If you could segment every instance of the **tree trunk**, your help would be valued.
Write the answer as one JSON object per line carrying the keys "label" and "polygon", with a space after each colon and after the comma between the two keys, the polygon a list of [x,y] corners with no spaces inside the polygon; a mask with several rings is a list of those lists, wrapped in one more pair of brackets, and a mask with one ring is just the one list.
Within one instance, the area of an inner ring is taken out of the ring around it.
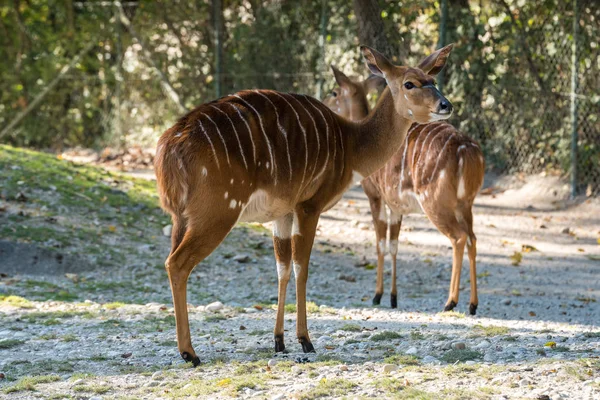
{"label": "tree trunk", "polygon": [[386,35],[384,22],[381,16],[381,11],[377,0],[353,0],[353,7],[358,23],[358,35],[361,44],[374,48],[383,54],[390,58],[399,56],[397,47],[393,46],[388,40]]}

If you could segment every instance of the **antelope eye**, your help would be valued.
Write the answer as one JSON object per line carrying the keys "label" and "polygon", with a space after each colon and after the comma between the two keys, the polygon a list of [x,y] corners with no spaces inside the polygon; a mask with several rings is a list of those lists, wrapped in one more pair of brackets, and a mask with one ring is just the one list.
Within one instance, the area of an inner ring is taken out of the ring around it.
{"label": "antelope eye", "polygon": [[414,88],[416,86],[411,82],[406,82],[404,85],[404,87],[408,90],[410,90]]}
{"label": "antelope eye", "polygon": [[337,97],[338,94],[336,90],[333,90],[332,93],[333,97]]}

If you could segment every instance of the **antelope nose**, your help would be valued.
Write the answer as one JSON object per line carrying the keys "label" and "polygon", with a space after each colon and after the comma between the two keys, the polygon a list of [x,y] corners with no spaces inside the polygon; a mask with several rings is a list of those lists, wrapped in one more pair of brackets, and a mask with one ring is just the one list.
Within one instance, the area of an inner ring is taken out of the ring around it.
{"label": "antelope nose", "polygon": [[451,114],[453,110],[453,106],[452,105],[448,100],[444,99],[443,98],[438,105],[437,112],[439,114]]}

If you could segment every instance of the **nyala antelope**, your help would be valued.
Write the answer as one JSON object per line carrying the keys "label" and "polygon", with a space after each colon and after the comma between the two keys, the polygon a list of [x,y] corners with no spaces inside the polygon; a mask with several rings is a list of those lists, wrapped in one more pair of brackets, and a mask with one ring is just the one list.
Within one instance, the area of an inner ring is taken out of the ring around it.
{"label": "nyala antelope", "polygon": [[415,68],[394,65],[378,51],[362,46],[361,50],[369,70],[385,79],[391,90],[386,91],[370,118],[357,123],[337,115],[322,103],[308,96],[264,90],[246,90],[200,106],[184,116],[159,138],[155,160],[155,169],[161,205],[171,215],[173,223],[171,250],[165,264],[171,287],[175,312],[178,349],[183,359],[197,365],[201,363],[192,346],[187,312],[186,289],[188,278],[193,268],[214,250],[238,221],[274,222],[273,239],[278,278],[278,302],[274,339],[276,352],[284,351],[284,309],[287,286],[293,265],[296,282],[297,325],[296,334],[304,352],[314,352],[307,328],[306,305],[306,287],[310,254],[320,214],[334,205],[353,181],[353,175],[360,179],[378,170],[398,151],[412,122],[424,123],[450,117],[453,106],[431,85],[433,77],[445,64],[452,46],[445,47],[428,56]]}
{"label": "nyala antelope", "polygon": [[[372,303],[378,306],[384,291],[383,274],[387,235],[389,229],[389,251],[392,261],[391,292],[391,308],[397,308],[396,265],[399,234],[403,215],[416,212],[425,213],[438,230],[450,239],[453,250],[453,261],[449,296],[444,311],[452,310],[458,303],[460,278],[465,244],[467,245],[470,265],[471,293],[469,313],[475,315],[478,304],[476,277],[476,239],[473,229],[472,205],[483,182],[485,165],[483,155],[477,143],[468,137],[459,133],[453,126],[443,122],[423,124],[418,121],[412,125],[401,146],[393,157],[380,169],[361,182],[369,201],[376,234],[378,260],[376,291]],[[324,102],[337,113],[353,120],[362,120],[369,114],[369,105],[366,95],[370,89],[379,84],[372,77],[362,82],[354,82],[332,65],[336,81],[339,85]],[[411,92],[419,87],[434,87],[431,80],[413,81],[403,87]],[[405,112],[411,113],[410,105]]]}

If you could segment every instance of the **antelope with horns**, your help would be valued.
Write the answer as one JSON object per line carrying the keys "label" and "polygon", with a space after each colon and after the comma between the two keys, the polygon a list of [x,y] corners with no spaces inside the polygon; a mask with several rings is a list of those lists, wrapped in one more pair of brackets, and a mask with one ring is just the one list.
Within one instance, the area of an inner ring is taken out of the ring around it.
{"label": "antelope with horns", "polygon": [[[264,90],[243,91],[200,106],[184,116],[161,136],[158,142],[155,162],[158,190],[162,207],[171,214],[173,222],[171,251],[165,263],[173,296],[178,348],[183,359],[196,365],[200,362],[192,346],[188,319],[186,293],[187,281],[192,269],[215,249],[238,221],[274,222],[273,239],[278,277],[278,304],[274,335],[276,352],[284,351],[284,309],[287,287],[293,265],[296,282],[297,325],[296,334],[304,352],[313,352],[314,348],[309,338],[306,317],[306,287],[310,254],[320,214],[334,205],[353,181],[353,176],[365,177],[379,169],[401,146],[412,122],[424,123],[450,117],[453,107],[432,85],[432,76],[444,66],[452,46],[445,47],[428,56],[415,68],[394,65],[378,52],[363,45],[361,50],[369,69],[385,78],[391,90],[386,91],[370,118],[357,124],[337,115],[323,104],[308,96]],[[407,89],[407,82],[414,82],[415,88]]]}
{"label": "antelope with horns", "polygon": [[[450,239],[453,250],[453,261],[449,296],[444,311],[452,310],[458,303],[460,278],[465,244],[467,245],[470,265],[471,293],[469,313],[475,315],[478,304],[476,277],[476,238],[473,232],[472,205],[482,184],[485,166],[482,152],[477,143],[468,137],[459,133],[453,126],[443,122],[423,124],[418,121],[409,130],[404,142],[394,156],[380,169],[361,182],[369,201],[376,234],[378,260],[376,293],[372,304],[379,305],[384,290],[383,279],[384,258],[386,250],[386,238],[389,230],[389,250],[392,260],[391,308],[397,308],[396,265],[399,234],[403,215],[415,212],[423,212],[442,234]],[[337,113],[353,120],[362,120],[369,114],[369,106],[366,96],[369,89],[378,84],[373,76],[362,82],[354,82],[341,72],[332,66],[336,81],[339,85],[324,102]],[[424,83],[411,81],[404,84],[406,90],[411,91]],[[412,112],[407,105],[407,113]]]}

